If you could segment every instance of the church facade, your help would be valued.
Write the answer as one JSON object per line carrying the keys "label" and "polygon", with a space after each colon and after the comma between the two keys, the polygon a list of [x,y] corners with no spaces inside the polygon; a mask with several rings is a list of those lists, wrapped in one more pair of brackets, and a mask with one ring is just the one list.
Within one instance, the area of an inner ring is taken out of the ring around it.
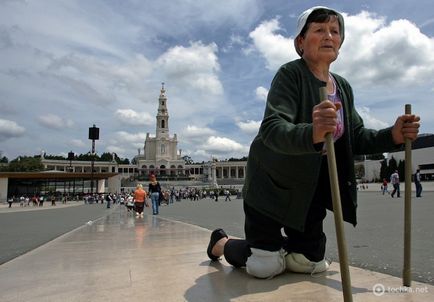
{"label": "church facade", "polygon": [[145,176],[152,174],[159,176],[159,178],[166,178],[168,179],[179,178],[187,175],[187,171],[185,166],[185,162],[181,157],[181,152],[178,148],[177,134],[170,136],[169,127],[169,115],[167,107],[167,101],[166,92],[163,83],[158,100],[158,109],[156,117],[156,131],[155,136],[151,136],[148,132],[144,143],[143,153],[142,155],[139,149],[139,154],[134,158],[141,174]]}

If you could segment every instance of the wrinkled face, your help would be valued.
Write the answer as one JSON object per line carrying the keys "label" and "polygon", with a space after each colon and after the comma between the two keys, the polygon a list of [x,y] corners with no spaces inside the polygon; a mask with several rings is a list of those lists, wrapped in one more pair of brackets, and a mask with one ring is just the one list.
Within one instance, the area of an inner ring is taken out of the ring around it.
{"label": "wrinkled face", "polygon": [[329,64],[336,60],[338,56],[340,47],[342,42],[341,39],[339,23],[337,18],[331,18],[328,22],[320,23],[313,22],[309,24],[308,28],[304,36],[298,36],[298,47],[304,51],[302,56],[305,60],[320,63],[325,63]]}

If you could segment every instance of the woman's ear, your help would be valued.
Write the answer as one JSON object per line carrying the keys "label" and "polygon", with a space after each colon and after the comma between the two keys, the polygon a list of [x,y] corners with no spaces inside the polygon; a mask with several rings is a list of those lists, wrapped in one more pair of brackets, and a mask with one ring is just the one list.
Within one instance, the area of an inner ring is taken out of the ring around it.
{"label": "woman's ear", "polygon": [[299,55],[302,56],[304,51],[303,47],[303,43],[304,39],[300,34],[299,37],[298,35],[295,41],[296,49],[298,49]]}

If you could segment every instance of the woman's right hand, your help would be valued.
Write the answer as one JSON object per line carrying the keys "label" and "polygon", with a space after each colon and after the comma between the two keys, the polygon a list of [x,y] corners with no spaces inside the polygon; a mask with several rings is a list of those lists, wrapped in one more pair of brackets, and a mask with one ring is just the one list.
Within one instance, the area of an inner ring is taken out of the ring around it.
{"label": "woman's right hand", "polygon": [[333,133],[336,131],[337,119],[337,112],[342,106],[340,102],[335,104],[328,100],[326,100],[314,106],[312,114],[313,134],[313,145],[325,141],[325,137],[327,133]]}

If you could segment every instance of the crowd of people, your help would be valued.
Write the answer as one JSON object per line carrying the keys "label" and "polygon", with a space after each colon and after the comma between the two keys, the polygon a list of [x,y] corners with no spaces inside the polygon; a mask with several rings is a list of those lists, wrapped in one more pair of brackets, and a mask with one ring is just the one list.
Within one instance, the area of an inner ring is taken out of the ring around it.
{"label": "crowd of people", "polygon": [[46,194],[35,194],[31,195],[25,194],[21,194],[18,196],[14,195],[10,196],[7,200],[9,209],[14,203],[19,204],[20,207],[26,207],[30,206],[41,207],[43,206],[45,202],[49,202],[52,206],[56,206],[56,202],[60,201],[63,205],[69,200],[74,200],[78,201],[80,199],[79,195],[74,196],[67,194],[59,194],[50,193]]}

